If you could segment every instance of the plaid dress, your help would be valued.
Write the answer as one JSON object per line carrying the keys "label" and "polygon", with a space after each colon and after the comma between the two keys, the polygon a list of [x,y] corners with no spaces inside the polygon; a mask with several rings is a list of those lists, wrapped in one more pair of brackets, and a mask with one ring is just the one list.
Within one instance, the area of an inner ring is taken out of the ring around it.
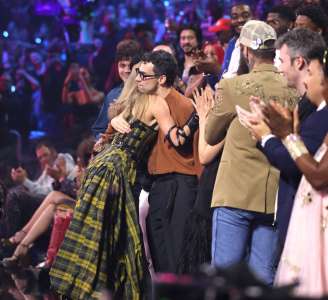
{"label": "plaid dress", "polygon": [[111,144],[95,157],[90,163],[84,177],[71,223],[50,272],[51,285],[55,291],[72,299],[98,299],[102,289],[107,288],[113,293],[114,299],[144,299],[145,273],[146,267],[138,219],[138,211],[137,204],[132,194],[132,188],[135,183],[137,162],[143,157],[157,135],[153,127],[148,126],[137,119],[131,125],[132,130],[128,135],[116,134]]}

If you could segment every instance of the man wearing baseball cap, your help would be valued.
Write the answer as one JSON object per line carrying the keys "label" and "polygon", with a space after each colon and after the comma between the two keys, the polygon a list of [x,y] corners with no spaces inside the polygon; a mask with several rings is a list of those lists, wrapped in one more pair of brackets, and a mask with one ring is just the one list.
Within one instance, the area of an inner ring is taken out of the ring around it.
{"label": "man wearing baseball cap", "polygon": [[265,102],[274,99],[282,103],[286,101],[293,104],[295,100],[294,94],[288,87],[284,79],[273,65],[275,54],[274,43],[276,39],[276,33],[272,27],[262,21],[250,20],[243,26],[240,36],[241,52],[250,70],[248,74],[242,75],[229,79],[222,79],[218,85],[215,94],[215,104],[207,116],[205,135],[206,141],[213,146],[225,138],[225,144],[213,192],[212,205],[214,209],[213,220],[212,249],[212,263],[220,267],[225,267],[246,260],[251,268],[259,278],[269,285],[273,284],[274,270],[276,265],[277,233],[273,226],[275,201],[279,177],[278,171],[272,167],[262,152],[256,147],[256,143],[250,135],[247,129],[242,126],[237,117],[236,105],[249,110],[249,96],[258,96]]}

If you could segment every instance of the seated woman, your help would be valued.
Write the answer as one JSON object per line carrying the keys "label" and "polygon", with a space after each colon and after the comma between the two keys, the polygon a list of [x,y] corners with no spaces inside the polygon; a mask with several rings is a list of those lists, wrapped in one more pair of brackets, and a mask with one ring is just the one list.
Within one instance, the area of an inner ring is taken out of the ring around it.
{"label": "seated woman", "polygon": [[5,258],[2,262],[4,266],[10,266],[18,263],[19,259],[23,257],[27,254],[28,250],[33,244],[49,227],[53,219],[57,206],[68,202],[73,208],[75,204],[76,193],[80,185],[80,179],[87,165],[92,153],[94,142],[94,138],[87,138],[81,142],[77,150],[77,157],[78,167],[77,176],[75,181],[68,181],[61,188],[62,191],[54,191],[49,194],[36,211],[30,220],[21,231],[17,232],[14,236],[9,239],[8,243],[18,244],[11,258]]}
{"label": "seated woman", "polygon": [[[309,152],[298,132],[298,115],[296,110],[293,115],[288,110],[273,102],[264,111],[267,123],[272,133],[281,139],[288,152],[303,175],[295,199],[284,248],[275,279],[275,285],[284,285],[298,281],[299,285],[294,289],[297,295],[316,298],[328,294],[328,286],[327,282],[328,274],[327,252],[328,246],[328,153],[328,134],[322,145],[313,157]],[[308,75],[305,83],[307,88],[307,95],[310,99],[319,101],[324,100],[328,104],[328,51],[319,47],[309,54],[309,60]],[[268,129],[264,122],[252,122],[250,129],[254,136],[259,137],[263,131]],[[327,128],[327,123],[321,124]]]}
{"label": "seated woman", "polygon": [[[171,118],[169,109],[165,100],[159,96],[143,94],[137,90],[136,77],[142,75],[134,68],[124,86],[124,90],[129,91],[127,99],[127,106],[122,113],[123,117],[129,120],[131,129],[128,133],[115,133],[110,144],[91,161],[86,171],[79,194],[72,221],[50,272],[52,286],[55,291],[70,298],[89,299],[98,299],[102,289],[107,288],[112,292],[115,299],[143,299],[145,295],[145,260],[140,229],[138,222],[137,203],[133,196],[133,188],[136,182],[136,172],[137,166],[157,135],[156,127],[157,123],[172,145],[177,147],[189,139],[192,132],[187,125],[182,128],[177,127]],[[173,81],[177,72],[174,60],[169,56],[170,61]],[[167,78],[164,74],[155,78],[162,84],[166,83]]]}

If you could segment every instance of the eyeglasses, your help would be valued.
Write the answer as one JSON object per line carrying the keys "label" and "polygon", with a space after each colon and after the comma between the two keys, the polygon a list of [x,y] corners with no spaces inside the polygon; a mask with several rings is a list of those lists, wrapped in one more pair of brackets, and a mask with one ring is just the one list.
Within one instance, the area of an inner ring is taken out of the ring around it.
{"label": "eyeglasses", "polygon": [[141,69],[137,68],[136,69],[137,76],[140,76],[140,78],[142,81],[152,79],[158,77],[156,74],[146,74],[143,72],[139,70]]}

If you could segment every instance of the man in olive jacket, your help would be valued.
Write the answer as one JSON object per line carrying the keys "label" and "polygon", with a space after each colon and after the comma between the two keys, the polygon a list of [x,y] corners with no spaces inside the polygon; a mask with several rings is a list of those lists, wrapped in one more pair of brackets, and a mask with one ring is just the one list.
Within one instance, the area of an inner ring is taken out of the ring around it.
{"label": "man in olive jacket", "polygon": [[279,173],[268,161],[263,153],[256,146],[256,142],[252,138],[247,129],[242,126],[237,117],[235,105],[238,105],[245,109],[249,110],[249,96],[257,96],[266,102],[273,99],[283,103],[293,103],[295,94],[288,88],[284,79],[273,65],[275,54],[274,43],[276,39],[276,34],[273,28],[264,22],[252,20],[244,25],[240,35],[241,53],[248,65],[250,73],[232,78],[221,80],[215,92],[215,104],[207,116],[205,135],[206,140],[209,144],[214,145],[225,138],[225,144],[219,168],[213,193],[212,204],[214,208],[213,221],[212,248],[212,260],[215,265],[223,268],[246,259],[253,271],[266,283],[270,285],[273,283],[275,263],[275,255],[277,240],[277,234],[273,227],[275,202],[279,177]]}

